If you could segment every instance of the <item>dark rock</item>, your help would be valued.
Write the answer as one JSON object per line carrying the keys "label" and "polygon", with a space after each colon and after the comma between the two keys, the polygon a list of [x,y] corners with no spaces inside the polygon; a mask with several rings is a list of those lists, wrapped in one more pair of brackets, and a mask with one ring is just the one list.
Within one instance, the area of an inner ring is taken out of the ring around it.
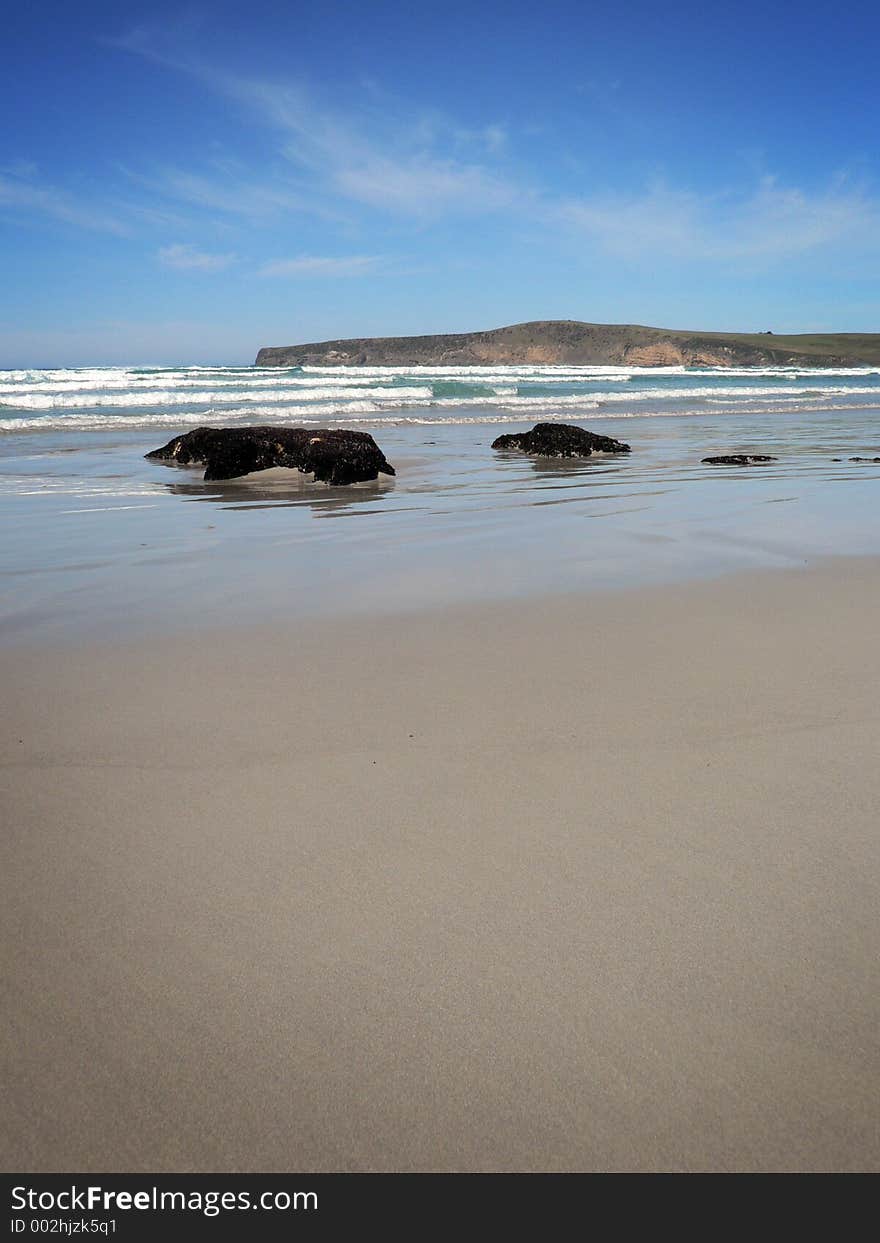
{"label": "dark rock", "polygon": [[612,438],[592,433],[573,425],[562,423],[539,423],[528,433],[501,435],[492,444],[493,449],[513,449],[528,454],[555,457],[589,457],[595,453],[630,453],[630,446]]}
{"label": "dark rock", "polygon": [[880,457],[860,457],[851,457],[849,460],[853,462],[857,462],[880,463]]}
{"label": "dark rock", "polygon": [[315,479],[336,485],[373,480],[381,473],[394,476],[395,472],[369,433],[356,431],[257,426],[253,427],[216,429],[203,426],[173,439],[164,446],[145,455],[150,460],[173,461],[183,466],[205,463],[205,481],[229,479],[276,467],[284,467],[314,474]]}
{"label": "dark rock", "polygon": [[703,464],[745,466],[776,461],[775,457],[764,455],[735,454],[729,455],[712,456],[702,459]]}

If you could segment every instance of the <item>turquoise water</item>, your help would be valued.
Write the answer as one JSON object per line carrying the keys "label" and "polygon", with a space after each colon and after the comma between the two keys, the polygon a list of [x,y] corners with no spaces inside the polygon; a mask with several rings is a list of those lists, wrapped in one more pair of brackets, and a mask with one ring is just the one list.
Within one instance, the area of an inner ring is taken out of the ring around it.
{"label": "turquoise water", "polygon": [[[880,554],[880,464],[849,462],[850,456],[880,457],[880,374],[876,371],[795,373],[517,368],[465,374],[369,369],[323,371],[102,369],[0,374],[0,514],[2,518],[0,634],[15,640],[91,632],[97,625],[118,634],[161,625],[206,628],[234,619],[272,620],[343,609],[370,613],[481,599],[632,586],[763,567],[793,567],[828,554]],[[357,426],[372,433],[397,469],[397,478],[339,489],[313,484],[295,472],[273,472],[219,485],[203,483],[201,472],[145,462],[142,455],[191,425],[272,422]],[[494,437],[546,418],[568,418],[632,444],[630,456],[581,462],[544,461],[491,450]],[[779,460],[765,467],[716,469],[700,463],[709,453],[769,452]]]}

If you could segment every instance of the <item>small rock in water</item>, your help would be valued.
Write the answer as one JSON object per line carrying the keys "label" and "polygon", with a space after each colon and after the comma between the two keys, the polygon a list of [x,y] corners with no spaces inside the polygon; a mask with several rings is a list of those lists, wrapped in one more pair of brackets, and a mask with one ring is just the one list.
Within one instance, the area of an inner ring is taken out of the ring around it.
{"label": "small rock in water", "polygon": [[849,460],[853,462],[857,462],[880,463],[880,457],[851,457]]}
{"label": "small rock in water", "polygon": [[202,427],[174,438],[162,447],[145,455],[150,460],[173,461],[183,466],[205,463],[205,481],[231,479],[275,467],[284,467],[314,474],[315,479],[336,485],[375,480],[379,473],[395,476],[395,471],[369,433],[340,429],[331,430],[264,426],[218,429]]}
{"label": "small rock in water", "polygon": [[579,427],[563,423],[538,423],[530,432],[502,435],[491,444],[493,449],[515,449],[527,454],[556,457],[589,457],[596,453],[630,453],[630,446],[615,439],[590,432]]}
{"label": "small rock in water", "polygon": [[764,455],[734,454],[707,457],[701,460],[704,464],[745,466],[776,461],[775,457]]}

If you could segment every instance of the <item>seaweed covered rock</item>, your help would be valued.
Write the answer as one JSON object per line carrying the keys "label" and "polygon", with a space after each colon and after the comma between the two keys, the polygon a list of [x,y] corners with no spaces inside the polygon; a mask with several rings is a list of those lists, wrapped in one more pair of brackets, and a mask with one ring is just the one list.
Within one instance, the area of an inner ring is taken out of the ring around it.
{"label": "seaweed covered rock", "polygon": [[702,464],[723,465],[746,466],[776,461],[776,458],[768,455],[733,454],[729,455],[710,456],[702,459]]}
{"label": "seaweed covered rock", "polygon": [[275,467],[284,467],[314,474],[315,479],[336,485],[373,480],[381,473],[394,476],[395,471],[369,433],[341,429],[327,430],[270,426],[219,429],[202,427],[176,437],[160,448],[145,455],[147,459],[174,462],[183,466],[205,463],[205,481],[231,479]]}
{"label": "seaweed covered rock", "polygon": [[536,424],[528,433],[502,435],[493,442],[492,448],[502,450],[518,450],[526,454],[553,457],[589,457],[596,453],[607,453],[618,454],[631,452],[630,446],[610,437],[599,435],[570,424],[549,422]]}

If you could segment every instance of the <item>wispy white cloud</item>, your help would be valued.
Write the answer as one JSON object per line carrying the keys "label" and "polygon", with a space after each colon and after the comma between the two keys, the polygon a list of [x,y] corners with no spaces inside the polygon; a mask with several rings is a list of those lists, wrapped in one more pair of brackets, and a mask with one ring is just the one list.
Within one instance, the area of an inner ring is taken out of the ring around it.
{"label": "wispy white cloud", "polygon": [[[498,170],[476,160],[464,161],[449,152],[463,132],[433,115],[399,124],[396,118],[371,117],[369,134],[353,120],[318,106],[301,84],[281,84],[220,75],[215,84],[289,137],[281,149],[292,164],[308,171],[325,190],[355,202],[399,215],[428,219],[448,212],[476,215],[496,211],[513,204],[523,192]],[[500,127],[491,127],[480,135],[487,148],[498,152],[505,137]]]}
{"label": "wispy white cloud", "polygon": [[174,244],[159,248],[158,259],[164,266],[180,270],[191,270],[205,272],[216,272],[226,268],[235,261],[236,256],[232,254],[212,254],[201,251],[189,244]]}
{"label": "wispy white cloud", "polygon": [[795,187],[786,187],[769,177],[745,191],[704,194],[657,185],[641,194],[585,196],[555,204],[549,213],[578,237],[617,257],[637,261],[649,256],[678,260],[765,263],[779,261],[830,246],[876,248],[880,239],[880,207],[875,199],[837,179],[828,187],[812,194]]}
{"label": "wispy white cloud", "polygon": [[130,228],[114,215],[53,187],[28,180],[0,176],[0,208],[39,214],[81,228],[122,236],[129,235]]}
{"label": "wispy white cloud", "polygon": [[[516,175],[509,130],[498,122],[469,127],[437,110],[409,110],[373,82],[364,87],[363,105],[355,114],[326,103],[305,81],[274,81],[227,71],[200,58],[191,29],[152,31],[142,27],[117,43],[126,49],[196,79],[213,92],[233,101],[276,136],[278,150],[291,168],[292,184],[254,182],[243,170],[231,185],[168,169],[161,178],[166,191],[197,206],[256,218],[290,210],[320,210],[343,214],[365,208],[426,226],[440,219],[493,216],[512,227],[536,229],[549,241],[566,240],[576,254],[605,254],[638,264],[648,256],[675,261],[741,263],[764,267],[835,247],[845,255],[878,249],[880,202],[876,193],[831,177],[825,187],[810,190],[764,177],[733,189],[723,185],[709,190],[659,182],[640,191],[601,192],[591,186],[589,164],[579,166],[586,188],[580,195],[562,195],[548,177]],[[585,80],[577,89],[607,99],[619,95],[618,80]]]}
{"label": "wispy white cloud", "polygon": [[490,153],[498,153],[505,149],[508,145],[509,137],[507,130],[504,126],[497,124],[491,124],[484,127],[479,136],[482,140]]}
{"label": "wispy white cloud", "polygon": [[328,214],[306,195],[283,183],[260,183],[246,170],[221,176],[210,176],[171,167],[167,167],[148,175],[127,168],[123,170],[130,181],[166,198],[221,214],[244,218],[255,222],[268,220],[291,212],[304,212]]}
{"label": "wispy white cloud", "polygon": [[260,268],[259,275],[266,277],[307,278],[318,277],[355,277],[367,275],[375,271],[382,261],[381,256],[363,256],[358,255],[342,257],[302,256],[289,259],[280,259],[268,262]]}
{"label": "wispy white cloud", "polygon": [[339,166],[334,173],[334,183],[339,192],[359,202],[397,214],[428,218],[450,212],[477,214],[496,211],[513,205],[518,192],[502,178],[477,165],[465,165],[424,155],[402,160],[376,154],[351,166]]}
{"label": "wispy white cloud", "polygon": [[0,174],[5,174],[17,178],[32,178],[36,176],[38,171],[38,165],[33,161],[21,159],[14,159],[10,161],[0,165]]}
{"label": "wispy white cloud", "polygon": [[[461,159],[465,147],[472,157],[498,155],[507,143],[507,131],[497,123],[469,130],[435,111],[404,117],[386,99],[384,109],[372,108],[357,119],[320,103],[303,81],[281,82],[248,77],[219,69],[183,52],[164,36],[140,27],[115,44],[196,79],[215,92],[233,100],[278,133],[282,155],[309,180],[297,202],[276,202],[276,206],[315,207],[315,197],[330,195],[398,215],[427,219],[446,213],[482,215],[511,205],[523,192],[502,173],[479,158]],[[165,179],[180,195],[209,205],[206,186],[189,175]],[[264,205],[272,204],[273,194],[264,195]],[[212,191],[215,206],[225,207]]]}

